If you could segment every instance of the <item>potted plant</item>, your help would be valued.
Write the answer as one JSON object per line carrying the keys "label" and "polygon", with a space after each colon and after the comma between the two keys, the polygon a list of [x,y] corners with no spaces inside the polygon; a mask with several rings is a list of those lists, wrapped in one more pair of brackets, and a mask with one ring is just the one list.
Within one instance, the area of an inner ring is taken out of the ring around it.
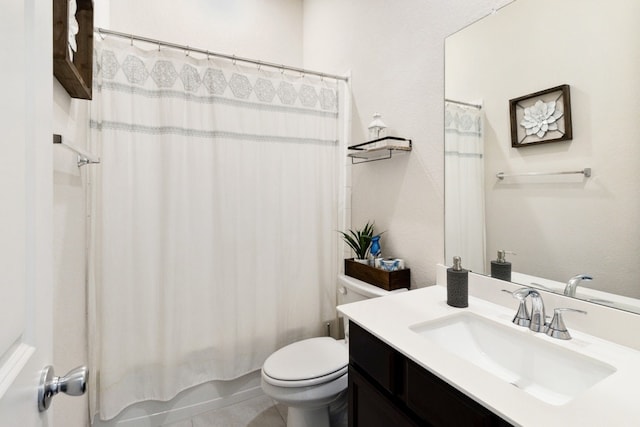
{"label": "potted plant", "polygon": [[355,254],[355,261],[361,263],[366,264],[368,263],[367,256],[372,239],[374,236],[374,223],[368,221],[362,229],[348,230],[347,232],[339,231],[342,236],[344,241],[351,247]]}

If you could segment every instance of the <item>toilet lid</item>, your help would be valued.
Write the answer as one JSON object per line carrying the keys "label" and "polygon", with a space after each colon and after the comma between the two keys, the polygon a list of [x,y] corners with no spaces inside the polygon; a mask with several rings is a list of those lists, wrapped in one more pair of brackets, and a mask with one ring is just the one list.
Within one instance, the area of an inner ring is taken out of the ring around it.
{"label": "toilet lid", "polygon": [[[322,337],[308,339],[291,344],[278,350],[268,357],[263,366],[263,374],[276,381],[269,381],[279,385],[283,382],[309,382],[305,380],[320,379],[324,381],[311,381],[315,383],[329,381],[346,373],[348,362],[348,349],[344,344],[329,337]],[[291,384],[292,387],[300,384]]]}

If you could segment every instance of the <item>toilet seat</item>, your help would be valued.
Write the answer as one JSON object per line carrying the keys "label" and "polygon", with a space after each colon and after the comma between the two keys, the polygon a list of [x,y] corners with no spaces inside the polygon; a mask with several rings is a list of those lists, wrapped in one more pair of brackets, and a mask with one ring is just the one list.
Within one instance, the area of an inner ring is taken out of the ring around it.
{"label": "toilet seat", "polygon": [[329,337],[322,337],[303,340],[286,346],[280,349],[267,358],[262,369],[262,377],[269,384],[282,387],[305,387],[325,383],[341,377],[347,373],[348,367],[348,350],[344,344]]}

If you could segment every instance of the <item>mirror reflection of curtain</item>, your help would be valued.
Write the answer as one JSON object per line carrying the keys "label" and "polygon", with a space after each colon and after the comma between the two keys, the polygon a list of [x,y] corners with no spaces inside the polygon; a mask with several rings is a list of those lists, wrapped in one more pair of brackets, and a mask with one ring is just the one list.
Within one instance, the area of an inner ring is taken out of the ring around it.
{"label": "mirror reflection of curtain", "polygon": [[484,185],[484,168],[483,112],[479,107],[460,104],[455,102],[445,102],[445,209],[446,213],[445,230],[445,260],[448,265],[452,263],[453,256],[460,256],[464,268],[483,273],[486,265]]}

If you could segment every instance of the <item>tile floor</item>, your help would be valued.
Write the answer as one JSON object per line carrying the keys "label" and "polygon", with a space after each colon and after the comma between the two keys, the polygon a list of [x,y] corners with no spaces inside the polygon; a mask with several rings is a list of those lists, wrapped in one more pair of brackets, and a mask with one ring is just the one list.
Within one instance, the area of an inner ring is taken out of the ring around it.
{"label": "tile floor", "polygon": [[275,402],[265,394],[257,397],[238,403],[229,407],[223,408],[198,415],[194,418],[176,423],[168,424],[162,427],[286,427],[287,408]]}

